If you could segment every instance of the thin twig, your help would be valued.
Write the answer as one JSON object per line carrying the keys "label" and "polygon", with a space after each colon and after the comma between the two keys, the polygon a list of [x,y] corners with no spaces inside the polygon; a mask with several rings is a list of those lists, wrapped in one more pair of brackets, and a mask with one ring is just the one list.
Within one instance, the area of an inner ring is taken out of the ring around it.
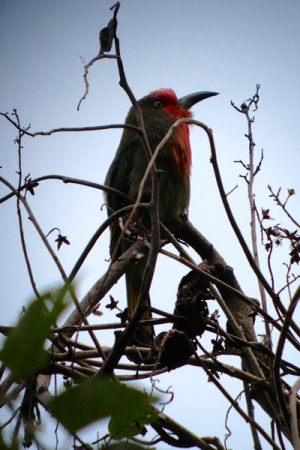
{"label": "thin twig", "polygon": [[4,117],[18,130],[25,135],[32,137],[43,136],[47,136],[58,133],[65,132],[84,132],[97,131],[111,129],[122,129],[126,128],[133,129],[139,131],[138,127],[128,124],[112,124],[92,126],[76,127],[64,127],[54,128],[47,131],[43,131],[29,132],[27,128],[22,128],[19,124],[9,117],[8,113],[0,112],[0,116]]}
{"label": "thin twig", "polygon": [[279,190],[277,194],[276,195],[273,191],[272,187],[269,185],[268,184],[268,188],[271,194],[270,197],[274,198],[274,200],[282,209],[293,223],[300,229],[300,223],[296,221],[296,220],[289,212],[286,208],[286,203],[290,196],[295,194],[293,190],[293,194],[289,194],[286,201],[283,204],[281,201],[279,197]]}
{"label": "thin twig", "polygon": [[84,72],[83,76],[85,85],[85,91],[79,102],[77,106],[77,111],[79,111],[82,101],[86,99],[89,92],[88,72],[89,72],[90,67],[97,61],[103,59],[117,59],[117,55],[113,55],[101,54],[99,53],[98,55],[94,57],[85,65],[84,66]]}
{"label": "thin twig", "polygon": [[[236,410],[244,419],[248,423],[252,422],[252,424],[270,444],[274,450],[281,450],[277,445],[270,437],[262,427],[254,420],[246,414],[231,395],[227,391],[223,386],[218,380],[216,376],[209,370],[203,365],[203,368],[209,377],[209,380],[212,381]],[[200,349],[206,353],[206,351],[199,341],[197,339],[197,343]],[[196,359],[197,358],[197,354],[195,354]]]}
{"label": "thin twig", "polygon": [[[51,175],[47,175],[38,177],[34,179],[31,179],[25,183],[20,186],[19,191],[26,190],[32,187],[32,186],[36,187],[36,184],[42,181],[49,180],[60,180],[64,182],[62,183],[69,184],[77,184],[83,186],[89,187],[107,192],[112,192],[128,200],[128,196],[120,191],[114,188],[109,187],[98,183],[87,181],[87,180],[69,177],[62,175],[55,174]],[[0,199],[0,204],[6,201],[16,195],[14,191],[5,196]]]}
{"label": "thin twig", "polygon": [[[248,167],[249,179],[247,184],[248,190],[248,198],[250,210],[250,216],[251,218],[250,223],[252,247],[253,255],[256,266],[260,272],[261,271],[258,250],[257,239],[256,216],[256,208],[253,189],[255,176],[259,170],[261,165],[262,157],[256,169],[254,167],[254,157],[255,143],[253,139],[252,125],[253,121],[250,117],[249,112],[249,108],[252,104],[250,100],[249,106],[243,109],[242,111],[246,118],[248,129],[246,136],[248,140],[249,146],[249,164],[246,166]],[[260,280],[258,280],[258,284],[260,292],[261,298],[262,306],[266,313],[268,312],[266,294],[264,286]],[[271,349],[272,343],[271,332],[270,327],[268,321],[265,321],[265,327],[266,335]],[[258,100],[259,99],[258,92],[259,88],[257,85],[257,90],[253,98],[255,97],[256,101],[255,105],[257,110]]]}
{"label": "thin twig", "polygon": [[[210,438],[204,437],[200,438],[182,426],[182,425],[175,421],[164,413],[159,411],[155,407],[154,409],[157,413],[159,417],[158,421],[151,424],[154,429],[163,439],[166,442],[173,446],[186,448],[187,447],[196,447],[205,450],[225,450],[218,438]],[[177,438],[174,437],[170,434],[165,431],[166,429],[173,433]],[[210,445],[211,443],[213,447]]]}
{"label": "thin twig", "polygon": [[17,211],[19,226],[20,236],[23,253],[31,285],[34,292],[37,298],[41,298],[40,294],[36,286],[30,261],[28,253],[27,248],[24,232],[22,214],[20,206],[20,201],[21,203],[20,196],[21,198],[20,191],[20,187],[22,183],[22,138],[24,133],[20,131],[20,122],[18,114],[16,110],[14,110],[14,114],[16,118],[19,128],[18,132],[18,136],[15,141],[18,146],[18,164],[19,168],[17,174],[18,172],[18,179],[17,202]]}

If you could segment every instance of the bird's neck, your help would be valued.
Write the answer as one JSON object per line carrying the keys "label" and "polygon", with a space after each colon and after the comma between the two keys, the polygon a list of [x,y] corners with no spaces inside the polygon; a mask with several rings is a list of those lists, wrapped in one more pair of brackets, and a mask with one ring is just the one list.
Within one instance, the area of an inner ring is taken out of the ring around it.
{"label": "bird's neck", "polygon": [[[171,148],[172,155],[177,165],[180,169],[184,175],[189,176],[191,171],[191,152],[189,134],[189,125],[186,123],[181,123],[177,128],[174,133],[174,139],[173,144]],[[177,103],[174,105],[168,105],[164,108],[168,113],[172,115],[175,120],[183,118],[192,118],[192,113],[188,110],[183,108]]]}
{"label": "bird's neck", "polygon": [[170,150],[172,152],[172,156],[176,164],[184,175],[189,176],[191,171],[191,152],[189,136],[189,126],[185,123],[181,123],[175,132],[174,140],[173,141]]}

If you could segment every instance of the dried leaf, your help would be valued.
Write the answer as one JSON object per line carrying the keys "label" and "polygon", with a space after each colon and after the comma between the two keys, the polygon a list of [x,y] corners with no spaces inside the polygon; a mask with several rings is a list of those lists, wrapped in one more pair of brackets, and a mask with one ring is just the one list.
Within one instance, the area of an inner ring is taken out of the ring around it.
{"label": "dried leaf", "polygon": [[59,250],[62,245],[63,244],[70,245],[70,243],[68,239],[67,240],[67,236],[63,236],[60,234],[58,234],[58,236],[56,240],[54,241],[57,242],[57,249]]}
{"label": "dried leaf", "polygon": [[112,310],[116,308],[117,308],[117,306],[119,302],[117,301],[110,295],[109,298],[110,296],[110,304],[106,305],[105,307],[110,310]]}

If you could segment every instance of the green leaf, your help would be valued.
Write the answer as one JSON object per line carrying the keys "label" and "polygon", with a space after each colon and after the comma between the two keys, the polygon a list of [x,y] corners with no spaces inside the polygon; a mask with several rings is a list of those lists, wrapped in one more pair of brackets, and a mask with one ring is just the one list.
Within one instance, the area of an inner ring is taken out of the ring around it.
{"label": "green leaf", "polygon": [[119,411],[112,415],[108,426],[110,434],[113,438],[120,439],[126,437],[131,437],[136,435],[143,431],[145,425],[153,422],[157,419],[157,415],[149,403],[146,403],[143,398],[135,399],[136,404],[131,407],[125,408],[120,409]]}
{"label": "green leaf", "polygon": [[44,348],[45,340],[49,336],[51,328],[56,322],[59,316],[66,306],[68,302],[61,294],[61,289],[53,292],[47,293],[39,299],[35,299],[27,308],[26,312],[22,315],[17,326],[12,330],[5,341],[2,349],[0,352],[0,357],[16,378],[20,378],[28,376],[45,365],[47,361],[47,354]]}
{"label": "green leaf", "polygon": [[[60,395],[53,400],[50,405],[50,412],[72,433],[73,433],[97,420],[107,417],[111,417],[110,426],[110,431],[113,437],[130,436],[139,432],[145,423],[149,423],[156,420],[156,415],[152,412],[150,402],[157,400],[154,398],[150,398],[144,393],[113,380],[102,380],[94,379],[86,381],[80,385],[71,388]],[[131,421],[139,422],[139,427],[135,426],[131,428]],[[129,435],[125,434],[129,431]]]}

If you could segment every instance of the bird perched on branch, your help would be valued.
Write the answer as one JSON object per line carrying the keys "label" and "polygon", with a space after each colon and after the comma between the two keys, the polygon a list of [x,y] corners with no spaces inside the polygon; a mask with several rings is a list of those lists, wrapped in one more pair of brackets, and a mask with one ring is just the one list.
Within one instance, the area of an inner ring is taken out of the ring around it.
{"label": "bird perched on branch", "polygon": [[[164,223],[172,232],[176,234],[176,227],[188,212],[190,196],[191,151],[189,136],[189,124],[181,123],[174,131],[158,154],[155,162],[156,168],[160,171],[159,180],[159,204],[158,208],[160,221]],[[138,193],[140,184],[148,164],[147,154],[141,134],[135,129],[125,128],[117,152],[106,176],[105,185],[127,194],[127,199],[113,192],[106,192],[106,200],[109,215],[127,205],[135,203]],[[178,99],[174,91],[170,89],[160,89],[144,97],[138,102],[141,108],[147,136],[152,153],[173,124],[180,118],[192,118],[190,108],[197,103],[218,93],[205,91],[194,93]],[[129,267],[126,273],[127,298],[129,317],[133,314],[137,303],[146,263],[145,259]],[[119,222],[114,222],[111,226],[110,252],[113,259],[118,258],[130,244],[125,240],[126,232],[122,238],[121,244],[118,245],[121,229]],[[141,201],[147,202],[151,200],[151,177],[149,176],[145,184]],[[127,116],[125,124],[137,126],[136,110],[132,107]],[[146,330],[146,334],[149,334],[149,328],[140,330],[140,341],[145,342],[145,337],[142,332]],[[146,311],[142,318],[149,318],[150,314]],[[138,341],[139,337],[137,332],[136,336]],[[136,216],[142,217],[140,213]]]}

